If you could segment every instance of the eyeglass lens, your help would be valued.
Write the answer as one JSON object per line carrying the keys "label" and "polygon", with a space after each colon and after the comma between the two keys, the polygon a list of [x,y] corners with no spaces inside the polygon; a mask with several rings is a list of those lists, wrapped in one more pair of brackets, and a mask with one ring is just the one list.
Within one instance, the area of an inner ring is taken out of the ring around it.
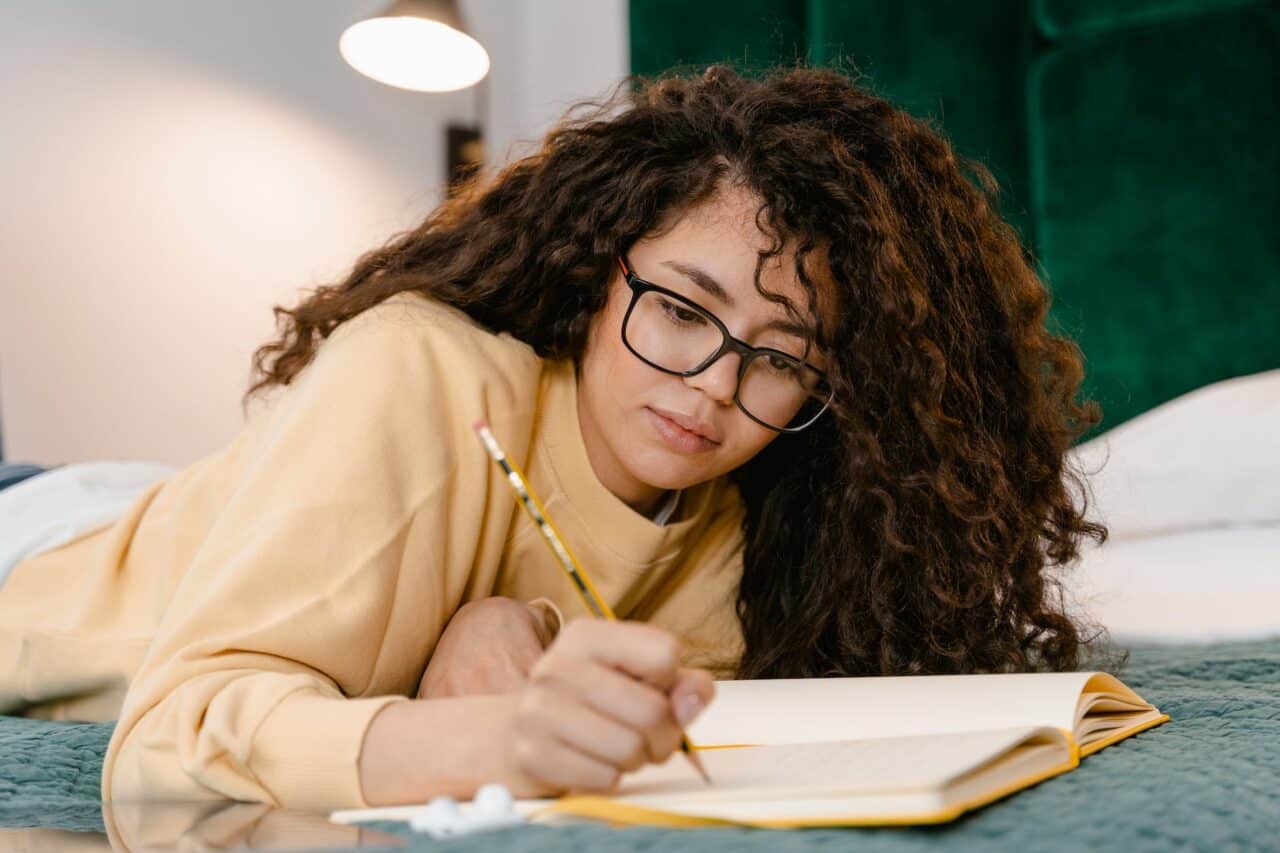
{"label": "eyeglass lens", "polygon": [[[721,330],[705,315],[694,307],[657,291],[647,290],[635,300],[624,331],[627,341],[643,358],[666,370],[683,373],[697,369],[720,348],[723,338]],[[783,429],[807,423],[824,406],[829,390],[820,374],[803,363],[765,353],[752,358],[739,386],[739,401],[752,416],[777,429]]]}

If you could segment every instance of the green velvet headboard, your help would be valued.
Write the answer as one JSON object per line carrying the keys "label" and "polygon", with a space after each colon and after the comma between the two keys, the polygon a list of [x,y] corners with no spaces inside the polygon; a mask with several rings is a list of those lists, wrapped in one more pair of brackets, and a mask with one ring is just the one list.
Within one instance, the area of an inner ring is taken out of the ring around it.
{"label": "green velvet headboard", "polygon": [[1051,325],[1079,341],[1087,361],[1084,394],[1101,402],[1105,419],[1088,438],[1182,393],[1224,378],[1280,368],[1280,6],[1266,0],[975,0],[968,2],[877,0],[630,0],[632,71],[650,75],[674,66],[729,61],[748,71],[801,57],[822,65],[838,59],[860,71],[863,82],[914,114],[934,117],[960,152],[984,161],[1002,185],[1002,208],[1035,254],[1053,295]]}

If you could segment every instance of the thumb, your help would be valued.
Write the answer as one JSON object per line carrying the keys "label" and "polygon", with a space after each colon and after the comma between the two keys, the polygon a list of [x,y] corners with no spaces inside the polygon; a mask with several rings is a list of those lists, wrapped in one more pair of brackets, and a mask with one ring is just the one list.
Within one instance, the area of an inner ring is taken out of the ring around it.
{"label": "thumb", "polygon": [[676,680],[669,693],[673,713],[682,727],[693,721],[711,701],[715,693],[715,685],[710,673],[703,669],[681,668],[677,672]]}

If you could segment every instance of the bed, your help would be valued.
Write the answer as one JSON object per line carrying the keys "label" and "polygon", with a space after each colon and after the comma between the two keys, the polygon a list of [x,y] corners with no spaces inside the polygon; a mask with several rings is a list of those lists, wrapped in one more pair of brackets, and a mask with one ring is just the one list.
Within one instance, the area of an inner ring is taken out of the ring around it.
{"label": "bed", "polygon": [[[603,826],[525,827],[450,841],[453,850],[703,850],[848,849],[898,851],[922,850],[1231,849],[1262,850],[1280,847],[1280,430],[1279,370],[1211,385],[1149,412],[1073,450],[1075,461],[1089,471],[1090,515],[1108,522],[1111,540],[1085,552],[1079,566],[1063,577],[1069,599],[1108,627],[1114,644],[1130,652],[1119,677],[1171,717],[1171,722],[1107,748],[1066,773],[941,826],[797,831],[704,829],[690,832],[644,828],[612,829]],[[107,812],[98,800],[102,759],[113,723],[59,723],[0,716],[0,850],[164,848],[232,841],[269,848],[352,849],[382,842],[432,848],[439,844],[397,822],[340,828],[318,816],[273,813],[258,804],[138,805]]]}
{"label": "bed", "polygon": [[[776,831],[707,829],[684,833],[646,828],[610,829],[602,826],[526,827],[451,841],[450,849],[546,851],[671,849],[749,851],[843,849],[898,851],[927,850],[1061,850],[1274,849],[1280,834],[1280,650],[1280,636],[1256,640],[1190,644],[1131,644],[1123,680],[1172,716],[1171,722],[1097,753],[1071,773],[1056,777],[943,826],[882,829]],[[111,723],[63,723],[0,717],[0,851],[78,848],[133,849],[114,832],[115,848],[110,845],[96,786]],[[227,811],[206,806],[191,813],[190,821],[129,819],[130,825],[151,825],[150,848],[166,848],[154,834],[161,824],[178,846],[181,836],[209,838],[207,823],[216,823],[226,833]],[[324,831],[298,818],[294,838],[309,831],[308,847],[354,848],[341,842],[348,827],[331,830],[336,847],[314,841]],[[414,837],[404,823],[380,823],[370,826],[428,849],[437,844],[425,836]],[[259,825],[261,809],[247,808],[241,820]],[[288,842],[288,833],[268,832],[276,849]]]}

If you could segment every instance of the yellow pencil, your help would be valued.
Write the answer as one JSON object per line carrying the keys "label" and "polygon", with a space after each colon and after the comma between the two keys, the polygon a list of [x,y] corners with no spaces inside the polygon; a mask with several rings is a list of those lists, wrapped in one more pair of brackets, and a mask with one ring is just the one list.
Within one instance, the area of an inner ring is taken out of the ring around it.
{"label": "yellow pencil", "polygon": [[[556,531],[542,505],[533,494],[531,488],[514,463],[509,460],[489,428],[487,420],[481,418],[472,425],[488,453],[506,474],[509,483],[540,530],[544,538],[564,569],[588,608],[598,617],[609,620],[616,620],[616,616],[606,602],[602,599],[588,576]],[[697,772],[710,785],[710,778],[682,729],[680,747]]]}

